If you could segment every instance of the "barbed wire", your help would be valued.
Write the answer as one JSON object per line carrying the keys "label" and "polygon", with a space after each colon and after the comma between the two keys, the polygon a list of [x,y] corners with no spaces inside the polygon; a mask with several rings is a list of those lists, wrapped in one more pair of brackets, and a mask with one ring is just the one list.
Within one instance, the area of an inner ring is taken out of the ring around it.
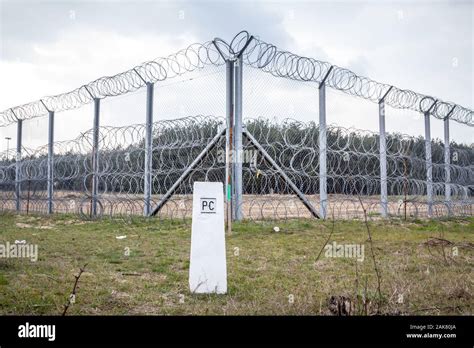
{"label": "barbed wire", "polygon": [[203,43],[196,43],[167,57],[145,62],[126,71],[112,76],[105,76],[66,93],[45,97],[37,101],[10,108],[0,113],[0,127],[6,126],[15,122],[19,119],[23,120],[46,115],[50,111],[56,112],[73,109],[92,102],[94,98],[103,98],[120,95],[138,90],[148,83],[155,83],[203,68],[208,65],[223,65],[226,59],[234,59],[242,54],[244,63],[254,68],[260,69],[275,76],[306,82],[321,83],[326,76],[325,85],[351,95],[377,102],[391,89],[385,100],[387,104],[395,108],[425,112],[430,111],[431,115],[439,119],[449,118],[457,122],[473,126],[473,111],[466,107],[412,91],[377,82],[346,69],[313,58],[303,57],[290,52],[281,50],[275,46],[251,35],[246,31],[241,31],[229,43],[219,38]]}

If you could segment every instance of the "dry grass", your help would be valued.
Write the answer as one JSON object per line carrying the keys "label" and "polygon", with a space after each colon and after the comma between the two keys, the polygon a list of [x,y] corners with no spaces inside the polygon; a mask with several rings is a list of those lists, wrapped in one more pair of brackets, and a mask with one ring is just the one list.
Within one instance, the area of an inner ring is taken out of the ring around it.
{"label": "dry grass", "polygon": [[[242,211],[245,218],[250,220],[300,218],[311,218],[311,214],[296,195],[284,194],[243,194]],[[143,195],[118,193],[108,193],[99,195],[99,209],[104,216],[127,216],[132,215],[141,216],[144,209]],[[84,192],[76,191],[55,190],[54,195],[54,211],[62,213],[81,213],[86,216],[90,215],[91,201]],[[405,204],[403,196],[389,196],[388,207],[388,214],[394,217],[404,217],[406,207],[406,217],[411,218],[428,216],[427,206],[422,196],[408,196]],[[358,197],[354,195],[328,194],[328,212],[334,212],[334,216],[339,219],[363,218],[363,212]],[[163,207],[159,214],[163,218],[169,219],[190,218],[192,214],[192,194],[175,194]],[[33,213],[47,213],[47,191],[36,191],[29,201],[25,198],[21,200],[21,211]],[[371,220],[380,219],[380,195],[361,196],[368,215]],[[453,215],[458,216],[469,216],[472,212],[472,205],[453,199]],[[436,197],[433,212],[433,217],[443,217],[448,215],[447,207],[439,202],[445,197]],[[12,192],[11,198],[3,201],[0,206],[1,210],[15,212],[15,203]],[[305,195],[318,212],[319,210],[319,195]],[[152,206],[156,205],[163,195],[152,195]],[[21,197],[28,197],[28,192],[24,191]]]}
{"label": "dry grass", "polygon": [[[80,267],[87,266],[78,283],[75,302],[68,310],[68,315],[103,314],[199,314],[233,315],[274,314],[370,315],[376,313],[378,297],[377,285],[366,228],[362,221],[336,221],[329,243],[364,244],[365,260],[359,263],[353,258],[328,258],[324,253],[315,261],[332,228],[332,223],[301,219],[278,224],[280,232],[273,232],[274,223],[246,222],[234,225],[232,235],[227,236],[228,295],[192,295],[188,289],[190,223],[138,219],[131,221],[82,221],[73,216],[59,215],[53,217],[0,214],[0,244],[22,240],[39,246],[39,258],[36,263],[26,259],[0,259],[0,314],[61,314]],[[474,218],[467,219],[427,221],[369,221],[375,255],[381,276],[381,314],[473,314]],[[125,256],[124,250],[130,247],[130,256]],[[452,244],[432,241],[447,240]],[[121,235],[127,235],[125,239],[115,239]],[[454,246],[459,254],[453,257]]]}

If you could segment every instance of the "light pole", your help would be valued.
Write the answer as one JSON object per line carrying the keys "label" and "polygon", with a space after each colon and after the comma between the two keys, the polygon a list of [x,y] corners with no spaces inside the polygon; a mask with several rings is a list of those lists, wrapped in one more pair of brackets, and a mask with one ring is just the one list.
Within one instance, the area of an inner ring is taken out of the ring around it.
{"label": "light pole", "polygon": [[7,141],[7,150],[6,161],[8,162],[9,145],[9,143],[10,139],[11,141],[11,137],[5,137],[5,138]]}

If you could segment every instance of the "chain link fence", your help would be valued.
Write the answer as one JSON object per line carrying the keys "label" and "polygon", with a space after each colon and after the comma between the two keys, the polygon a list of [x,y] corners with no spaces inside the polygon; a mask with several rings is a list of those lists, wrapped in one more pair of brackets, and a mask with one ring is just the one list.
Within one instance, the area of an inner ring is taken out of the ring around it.
{"label": "chain link fence", "polygon": [[[229,44],[220,39],[193,45],[171,56],[148,62],[112,77],[104,77],[69,92],[6,110],[0,114],[0,126],[11,139],[10,148],[0,154],[0,210],[30,213],[74,213],[84,218],[150,216],[165,220],[191,218],[193,185],[194,181],[219,181],[225,183],[227,200],[234,220],[266,221],[299,218],[362,218],[365,212],[369,218],[472,216],[474,181],[474,150],[472,144],[454,141],[449,134],[450,124],[456,122],[469,132],[472,128],[472,110],[459,105],[371,80],[343,68],[281,50],[242,31]],[[417,136],[390,131],[385,119],[401,122],[423,124],[424,133]],[[431,120],[443,123],[443,140],[431,137]],[[327,122],[326,118],[370,125],[371,130]]]}

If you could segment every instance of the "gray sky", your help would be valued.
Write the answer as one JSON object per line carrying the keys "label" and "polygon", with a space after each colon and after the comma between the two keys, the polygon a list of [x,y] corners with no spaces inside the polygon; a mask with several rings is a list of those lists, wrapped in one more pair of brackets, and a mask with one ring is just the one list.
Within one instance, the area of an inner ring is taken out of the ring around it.
{"label": "gray sky", "polygon": [[[266,41],[298,54],[325,60],[376,80],[455,102],[469,108],[473,108],[474,6],[472,1],[338,1],[334,2],[312,1],[297,2],[281,1],[222,1],[218,2],[188,1],[88,1],[0,1],[0,110],[39,99],[44,96],[68,91],[99,77],[124,71],[141,62],[170,54],[195,42],[204,42],[217,36],[229,40],[239,31],[245,29]],[[245,117],[284,115],[305,121],[317,120],[317,105],[310,101],[317,98],[316,90],[297,86],[293,83],[277,82],[257,74],[252,83],[247,84],[249,97],[244,107]],[[212,88],[199,83],[163,92],[163,98],[170,106],[164,117],[181,117],[195,110],[202,113],[223,115],[222,104],[202,101],[222,92],[221,77],[213,75],[207,79]],[[328,96],[328,123],[377,131],[378,125],[376,105],[356,98]],[[102,120],[102,124],[121,125],[144,122],[143,93],[116,101]],[[92,125],[91,107],[57,115],[56,139],[61,140],[74,138]],[[387,115],[387,131],[397,131],[412,135],[423,135],[423,119],[414,113],[403,111]],[[33,147],[47,143],[46,120],[25,121],[25,146]],[[452,140],[474,143],[473,128],[452,123]],[[15,127],[0,128],[0,152],[6,148],[5,136],[15,137]],[[188,98],[177,103],[185,110],[172,115],[173,93],[185,94]],[[432,137],[442,137],[442,121],[432,120]],[[206,113],[205,105],[211,105]]]}

